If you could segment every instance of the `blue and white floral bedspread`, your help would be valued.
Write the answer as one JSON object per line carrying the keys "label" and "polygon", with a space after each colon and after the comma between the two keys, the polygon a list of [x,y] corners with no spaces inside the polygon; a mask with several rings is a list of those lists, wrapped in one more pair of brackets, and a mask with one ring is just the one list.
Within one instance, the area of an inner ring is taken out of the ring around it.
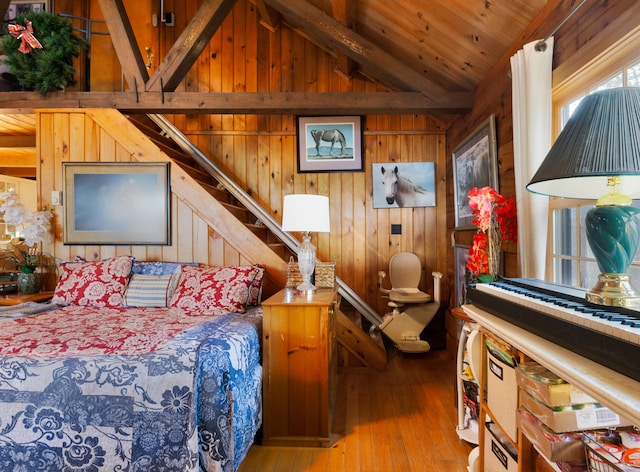
{"label": "blue and white floral bedspread", "polygon": [[[106,353],[94,352],[78,339],[74,351],[70,336],[66,338],[63,352],[55,344],[60,332],[44,333],[35,356],[6,354],[13,329],[18,337],[30,328],[29,321],[44,316],[66,316],[65,324],[76,333],[96,322],[101,315],[99,310],[87,318],[59,310],[0,323],[0,471],[49,472],[236,471],[253,442],[262,417],[260,346],[261,307],[255,307],[245,314],[233,314],[204,318],[167,339],[158,342],[154,349],[142,353],[135,349]],[[118,315],[112,310],[103,320],[116,320]],[[134,311],[135,316],[144,316],[145,308]],[[47,357],[47,349],[56,354]],[[125,319],[122,330],[127,332]]]}

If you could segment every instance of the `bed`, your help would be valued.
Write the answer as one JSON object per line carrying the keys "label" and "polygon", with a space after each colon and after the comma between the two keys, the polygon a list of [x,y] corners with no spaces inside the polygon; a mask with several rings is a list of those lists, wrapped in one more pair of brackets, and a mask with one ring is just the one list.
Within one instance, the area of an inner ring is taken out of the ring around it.
{"label": "bed", "polygon": [[259,266],[211,267],[162,263],[138,263],[125,256],[94,262],[77,261],[61,265],[61,276],[50,304],[28,304],[0,312],[0,470],[51,471],[236,471],[254,440],[262,419],[260,336],[262,316],[259,295],[264,269]]}

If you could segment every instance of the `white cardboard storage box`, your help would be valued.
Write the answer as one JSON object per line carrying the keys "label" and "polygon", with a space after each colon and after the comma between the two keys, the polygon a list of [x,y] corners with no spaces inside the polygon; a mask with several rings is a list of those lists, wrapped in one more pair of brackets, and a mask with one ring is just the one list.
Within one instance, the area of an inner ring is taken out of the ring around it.
{"label": "white cardboard storage box", "polygon": [[526,391],[521,391],[521,398],[522,406],[535,415],[543,423],[549,428],[557,433],[623,426],[627,426],[631,424],[626,418],[622,417],[611,410],[598,404],[577,405],[565,407],[550,407],[537,400]]}
{"label": "white cardboard storage box", "polygon": [[516,371],[516,378],[518,386],[545,404],[552,407],[579,404],[596,403],[595,399],[563,380],[541,365],[533,361],[520,363]]}
{"label": "white cardboard storage box", "polygon": [[517,451],[506,437],[494,423],[485,423],[486,430],[485,435],[483,455],[484,469],[487,472],[500,472],[504,471],[511,472],[518,472],[518,458]]}
{"label": "white cardboard storage box", "polygon": [[498,352],[494,352],[495,347],[492,347],[487,344],[487,384],[486,388],[487,404],[495,422],[499,424],[513,442],[517,442],[517,425],[516,420],[518,404],[518,391],[515,372],[516,368],[510,361],[512,359],[510,354],[503,351]]}

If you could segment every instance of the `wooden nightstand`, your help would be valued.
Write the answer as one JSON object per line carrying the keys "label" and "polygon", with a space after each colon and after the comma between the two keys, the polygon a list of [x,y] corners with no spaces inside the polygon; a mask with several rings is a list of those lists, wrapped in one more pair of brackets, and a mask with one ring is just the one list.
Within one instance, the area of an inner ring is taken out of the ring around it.
{"label": "wooden nightstand", "polygon": [[313,292],[301,293],[294,289],[283,289],[263,303],[263,445],[309,447],[328,447],[332,444],[331,436],[332,416],[337,369],[336,354],[335,317],[336,291],[332,289],[319,289]]}
{"label": "wooden nightstand", "polygon": [[3,295],[0,295],[0,306],[9,306],[27,302],[44,302],[49,300],[53,297],[54,293],[53,291],[46,291],[33,294],[29,294],[15,293]]}

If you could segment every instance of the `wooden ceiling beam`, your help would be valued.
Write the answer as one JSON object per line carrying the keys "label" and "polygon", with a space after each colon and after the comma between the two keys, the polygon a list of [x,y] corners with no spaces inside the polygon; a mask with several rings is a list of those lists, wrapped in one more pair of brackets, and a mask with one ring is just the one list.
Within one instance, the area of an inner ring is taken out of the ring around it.
{"label": "wooden ceiling beam", "polygon": [[32,148],[18,149],[6,148],[8,149],[0,148],[0,166],[7,168],[23,168],[36,167],[36,147]]}
{"label": "wooden ceiling beam", "polygon": [[15,177],[30,179],[36,179],[37,173],[35,165],[32,167],[19,168],[11,167],[11,168],[0,165],[0,174],[5,175],[9,175]]}
{"label": "wooden ceiling beam", "polygon": [[147,70],[142,56],[138,47],[132,27],[128,17],[122,0],[99,0],[100,8],[104,16],[107,27],[109,31],[112,42],[126,79],[129,89],[141,91],[145,90],[145,85],[149,78]]}
{"label": "wooden ceiling beam", "polygon": [[[452,100],[452,93],[447,91],[407,65],[340,23],[308,2],[303,0],[292,1],[288,0],[263,0],[269,5],[278,10],[286,20],[307,34],[316,44],[325,45],[336,51],[341,51],[354,60],[360,65],[360,70],[368,77],[396,90],[420,92],[433,101],[443,107],[447,107]],[[467,96],[467,106],[472,106],[473,94],[462,92],[453,92],[459,97],[461,93]]]}
{"label": "wooden ceiling beam", "polygon": [[175,90],[200,55],[231,10],[237,0],[204,0],[200,8],[176,41],[153,75],[147,83],[146,90],[171,92]]}
{"label": "wooden ceiling beam", "polygon": [[401,113],[455,114],[469,112],[471,104],[466,93],[449,94],[446,104],[431,99],[418,92],[312,92],[279,92],[208,93],[186,92],[147,92],[138,94],[134,92],[65,92],[50,92],[44,97],[34,92],[8,92],[0,94],[0,113],[29,113],[41,108],[115,108],[125,112],[143,113],[238,114],[267,114],[274,113],[289,114],[356,114]]}
{"label": "wooden ceiling beam", "polygon": [[0,148],[36,148],[36,140],[35,135],[0,135]]}
{"label": "wooden ceiling beam", "polygon": [[[356,0],[332,0],[332,11],[333,17],[343,25],[351,30],[356,31]],[[350,80],[357,66],[355,61],[342,51],[337,51],[336,59],[337,61],[336,72]]]}

